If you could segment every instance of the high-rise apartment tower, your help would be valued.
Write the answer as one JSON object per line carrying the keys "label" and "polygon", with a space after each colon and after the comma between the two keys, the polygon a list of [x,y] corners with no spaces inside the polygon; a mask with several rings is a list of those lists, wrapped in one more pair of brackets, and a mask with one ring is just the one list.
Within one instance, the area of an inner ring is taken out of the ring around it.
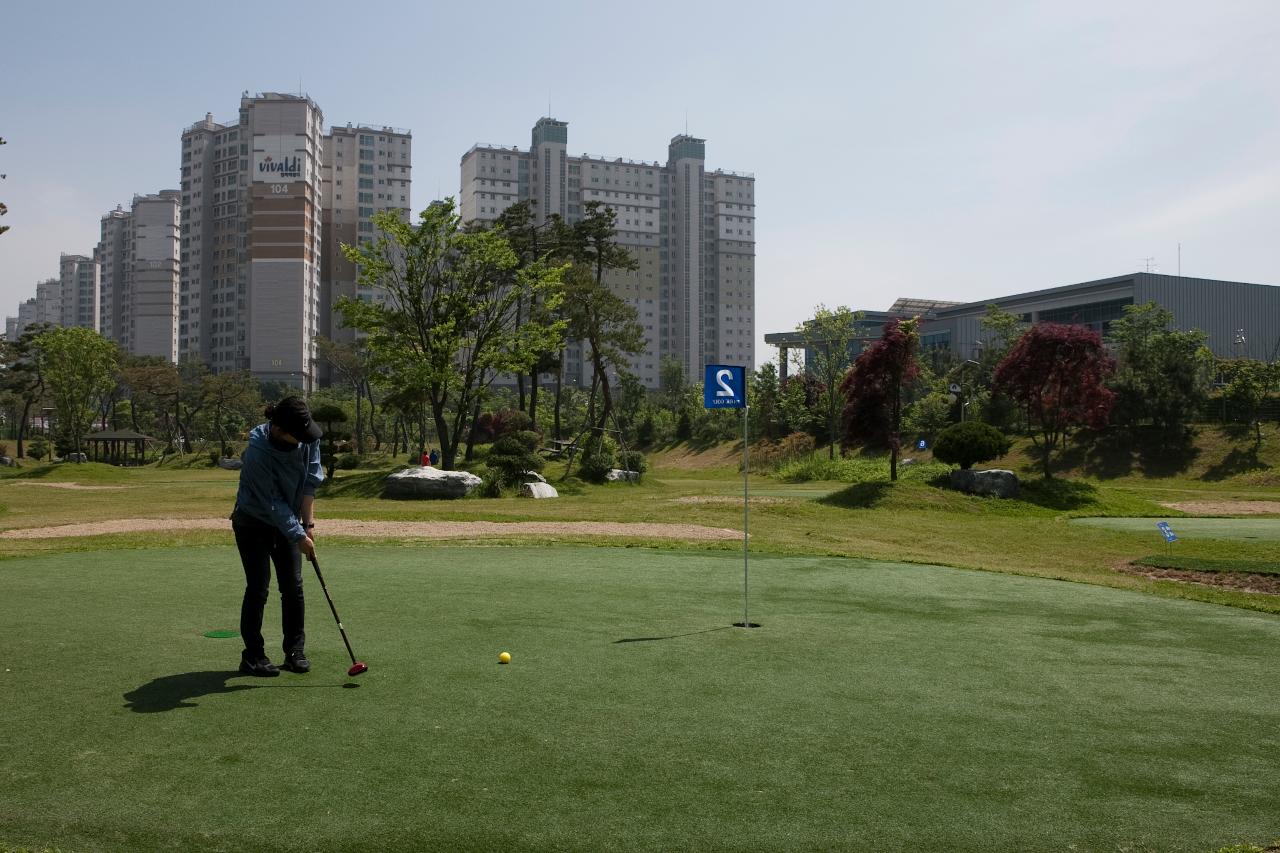
{"label": "high-rise apartment tower", "polygon": [[156,356],[171,362],[178,361],[178,336],[180,267],[179,262],[179,217],[181,193],[176,190],[166,190],[153,195],[135,196],[128,212],[120,206],[101,217],[100,243],[96,252],[102,269],[100,293],[101,317],[99,330],[104,336],[119,343],[129,354]]}
{"label": "high-rise apartment tower", "polygon": [[62,253],[60,257],[61,309],[60,325],[64,327],[81,327],[97,330],[99,323],[99,265],[97,260],[90,256]]}
{"label": "high-rise apartment tower", "polygon": [[320,167],[323,114],[308,96],[271,93],[252,96],[242,95],[238,120],[219,124],[209,115],[182,133],[179,356],[202,359],[215,371],[247,369],[260,379],[280,381],[309,391],[315,387],[315,334],[320,331],[321,199]]}
{"label": "high-rise apartment tower", "polygon": [[[461,213],[465,222],[490,222],[512,203],[531,200],[539,224],[555,213],[570,223],[581,220],[586,202],[596,201],[616,211],[617,242],[626,247],[637,261],[638,270],[611,274],[606,281],[613,290],[636,308],[646,336],[646,350],[631,366],[647,387],[658,387],[660,359],[672,356],[682,364],[686,377],[699,382],[705,363],[754,364],[755,214],[754,175],[705,168],[705,140],[678,134],[669,144],[666,163],[588,155],[568,156],[568,123],[544,117],[534,125],[530,149],[476,144],[461,159]],[[567,353],[566,380],[586,384],[590,379],[589,363],[576,345]]]}
{"label": "high-rise apartment tower", "polygon": [[[382,126],[349,125],[332,127],[324,138],[321,165],[322,196],[321,333],[334,340],[348,343],[354,339],[354,331],[343,326],[333,307],[343,296],[374,300],[378,293],[358,288],[356,268],[343,254],[342,247],[372,240],[377,233],[371,218],[377,212],[394,211],[407,219],[411,216],[412,135],[408,130]],[[322,379],[327,373],[321,365]]]}

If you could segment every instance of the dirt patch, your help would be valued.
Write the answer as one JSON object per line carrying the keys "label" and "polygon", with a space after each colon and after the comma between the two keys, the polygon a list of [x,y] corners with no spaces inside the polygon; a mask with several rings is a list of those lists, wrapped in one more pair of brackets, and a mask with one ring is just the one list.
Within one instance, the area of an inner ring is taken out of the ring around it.
{"label": "dirt patch", "polygon": [[1169,580],[1207,586],[1274,595],[1280,595],[1280,576],[1274,575],[1228,572],[1212,572],[1178,569],[1157,568],[1127,563],[1116,566],[1117,571],[1158,580]]}
{"label": "dirt patch", "polygon": [[84,485],[72,482],[42,482],[26,480],[12,480],[11,485],[27,485],[72,490],[121,490],[133,487],[125,486],[106,486]]}
{"label": "dirt patch", "polygon": [[[732,540],[741,538],[741,531],[687,524],[600,522],[550,522],[366,521],[335,519],[319,519],[319,539],[329,536],[344,536],[364,538],[420,538],[429,539],[556,536],[619,537],[662,538],[689,540]],[[12,529],[0,533],[0,538],[12,539],[64,538],[139,532],[178,532],[186,530],[231,530],[229,519],[123,519],[37,528]]]}
{"label": "dirt patch", "polygon": [[[687,496],[676,498],[671,502],[686,504],[734,504],[741,505],[742,497],[724,496],[705,496]],[[774,497],[750,497],[750,505],[783,503],[785,499]]]}
{"label": "dirt patch", "polygon": [[1165,503],[1161,505],[1194,515],[1215,516],[1261,515],[1280,514],[1280,501],[1263,501],[1196,501]]}

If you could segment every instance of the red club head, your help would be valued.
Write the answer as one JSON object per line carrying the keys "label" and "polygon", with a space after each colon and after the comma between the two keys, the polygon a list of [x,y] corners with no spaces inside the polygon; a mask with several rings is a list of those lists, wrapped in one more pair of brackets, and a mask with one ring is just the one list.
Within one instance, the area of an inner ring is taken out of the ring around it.
{"label": "red club head", "polygon": [[356,662],[348,669],[348,676],[352,677],[360,675],[368,670],[368,666],[363,662]]}

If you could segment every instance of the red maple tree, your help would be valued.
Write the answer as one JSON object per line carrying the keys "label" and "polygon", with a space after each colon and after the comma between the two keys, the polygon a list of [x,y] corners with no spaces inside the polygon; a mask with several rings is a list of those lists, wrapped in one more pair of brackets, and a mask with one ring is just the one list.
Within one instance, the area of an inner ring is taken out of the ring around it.
{"label": "red maple tree", "polygon": [[1084,425],[1099,428],[1107,424],[1115,396],[1104,384],[1114,369],[1115,363],[1105,350],[1100,335],[1086,326],[1038,323],[1022,335],[995,370],[994,387],[1019,403],[1026,413],[1033,442],[1042,455],[1044,477],[1051,478],[1051,454],[1067,440],[1072,427]]}
{"label": "red maple tree", "polygon": [[892,317],[884,326],[881,339],[867,347],[856,359],[839,386],[846,400],[842,415],[842,443],[844,447],[863,445],[886,447],[890,450],[890,479],[896,481],[899,454],[902,407],[901,392],[903,385],[914,380],[919,372],[916,356],[919,342],[919,317],[904,321]]}

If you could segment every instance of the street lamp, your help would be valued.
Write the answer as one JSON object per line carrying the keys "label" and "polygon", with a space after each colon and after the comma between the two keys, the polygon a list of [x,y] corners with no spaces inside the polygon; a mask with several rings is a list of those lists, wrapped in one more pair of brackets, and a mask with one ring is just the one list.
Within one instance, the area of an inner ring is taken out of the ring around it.
{"label": "street lamp", "polygon": [[[962,391],[961,422],[963,423],[966,419],[966,413],[971,401],[973,382],[969,383],[969,392],[965,392],[962,386]],[[981,369],[981,363],[973,359],[966,359],[961,366],[962,369],[965,365],[973,365]]]}

